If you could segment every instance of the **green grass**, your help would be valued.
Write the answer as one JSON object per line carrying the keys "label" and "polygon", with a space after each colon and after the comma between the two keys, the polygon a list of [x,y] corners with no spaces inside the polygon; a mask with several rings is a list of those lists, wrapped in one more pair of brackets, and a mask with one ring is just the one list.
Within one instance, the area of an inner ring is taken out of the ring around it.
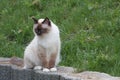
{"label": "green grass", "polygon": [[60,65],[71,66],[77,68],[79,72],[80,71],[88,70],[104,72],[111,74],[111,75],[120,76],[120,1],[118,0],[1,0],[0,3],[0,56],[3,57],[9,57],[14,56],[23,57],[25,47],[27,46],[34,36],[32,30],[33,21],[29,17],[34,16],[37,18],[45,18],[46,16],[50,18],[57,26],[58,24],[61,34],[62,47],[61,51],[62,59]]}

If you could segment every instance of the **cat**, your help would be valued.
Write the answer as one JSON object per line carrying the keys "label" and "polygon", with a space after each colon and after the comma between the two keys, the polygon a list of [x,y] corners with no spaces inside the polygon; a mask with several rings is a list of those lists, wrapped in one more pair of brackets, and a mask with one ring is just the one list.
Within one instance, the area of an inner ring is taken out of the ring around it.
{"label": "cat", "polygon": [[44,19],[37,19],[33,17],[32,18],[34,22],[33,29],[33,33],[34,31],[35,36],[33,40],[31,42],[26,48],[24,52],[24,67],[22,68],[26,69],[33,68],[38,70],[39,69],[45,72],[53,71],[57,71],[57,68],[56,67],[60,61],[60,46],[61,48],[60,33],[58,27],[48,18],[47,17]]}

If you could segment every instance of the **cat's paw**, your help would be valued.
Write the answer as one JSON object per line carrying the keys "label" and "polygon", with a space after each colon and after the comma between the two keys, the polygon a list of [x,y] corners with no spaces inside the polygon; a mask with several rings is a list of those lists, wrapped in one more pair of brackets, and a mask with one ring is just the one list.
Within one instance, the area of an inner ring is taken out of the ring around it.
{"label": "cat's paw", "polygon": [[23,69],[27,69],[27,67],[25,66],[23,67],[21,68]]}
{"label": "cat's paw", "polygon": [[51,71],[57,71],[57,69],[58,68],[54,67],[49,70]]}
{"label": "cat's paw", "polygon": [[36,66],[35,65],[34,70],[41,70],[43,68],[40,66]]}
{"label": "cat's paw", "polygon": [[51,71],[47,68],[43,68],[43,72],[48,72]]}

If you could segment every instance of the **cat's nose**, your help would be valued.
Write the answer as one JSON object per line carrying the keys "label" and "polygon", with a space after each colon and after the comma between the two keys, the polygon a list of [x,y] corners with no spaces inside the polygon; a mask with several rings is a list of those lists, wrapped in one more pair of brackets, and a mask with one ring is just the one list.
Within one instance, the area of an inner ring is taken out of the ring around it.
{"label": "cat's nose", "polygon": [[41,34],[41,31],[39,29],[38,34]]}
{"label": "cat's nose", "polygon": [[41,30],[37,30],[37,28],[35,31],[37,35],[41,35],[42,34]]}
{"label": "cat's nose", "polygon": [[41,33],[44,33],[44,30],[40,30]]}
{"label": "cat's nose", "polygon": [[44,30],[38,30],[38,35],[42,35],[44,32]]}

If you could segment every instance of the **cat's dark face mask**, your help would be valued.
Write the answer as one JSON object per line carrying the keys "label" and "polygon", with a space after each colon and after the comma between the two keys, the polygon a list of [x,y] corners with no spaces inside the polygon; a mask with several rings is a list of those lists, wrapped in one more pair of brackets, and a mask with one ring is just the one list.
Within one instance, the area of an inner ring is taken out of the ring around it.
{"label": "cat's dark face mask", "polygon": [[34,21],[35,27],[34,25],[35,28],[34,29],[35,35],[36,33],[39,37],[40,36],[44,34],[48,33],[51,27],[51,23],[49,19],[47,18],[44,19],[43,22],[39,23],[37,19],[33,18],[32,18]]}
{"label": "cat's dark face mask", "polygon": [[38,27],[36,29],[35,27],[35,32],[37,35],[41,35],[47,33],[48,33],[48,29],[47,28],[43,28],[39,27],[41,28]]}

